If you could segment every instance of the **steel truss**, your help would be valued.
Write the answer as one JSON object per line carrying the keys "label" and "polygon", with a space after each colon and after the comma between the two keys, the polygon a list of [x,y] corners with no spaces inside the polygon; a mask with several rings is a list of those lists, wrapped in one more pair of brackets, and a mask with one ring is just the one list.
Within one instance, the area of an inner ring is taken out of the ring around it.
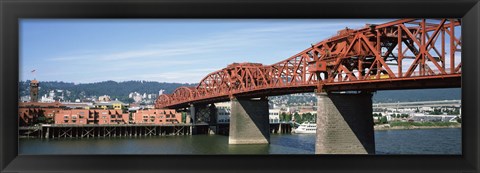
{"label": "steel truss", "polygon": [[[157,97],[156,108],[172,108],[185,107],[186,104],[199,102],[208,103],[227,100],[232,97],[251,96],[266,96],[304,92],[350,90],[371,90],[405,88],[422,88],[459,87],[462,68],[461,60],[456,60],[462,44],[460,33],[461,21],[457,19],[401,19],[377,25],[367,25],[359,29],[346,29],[338,31],[336,35],[313,45],[309,48],[283,61],[270,65],[266,65],[255,63],[234,63],[222,69],[209,74],[195,87],[179,87],[170,95],[164,94]],[[397,82],[393,86],[390,82]]]}

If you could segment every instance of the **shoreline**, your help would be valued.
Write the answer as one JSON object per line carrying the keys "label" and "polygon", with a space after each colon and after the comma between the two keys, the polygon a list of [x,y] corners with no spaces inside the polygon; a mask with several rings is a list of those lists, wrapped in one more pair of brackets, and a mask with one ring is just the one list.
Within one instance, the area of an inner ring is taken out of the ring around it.
{"label": "shoreline", "polygon": [[461,125],[445,126],[395,126],[393,127],[381,125],[382,126],[374,126],[374,131],[395,130],[406,130],[423,129],[431,129],[448,128],[461,128]]}

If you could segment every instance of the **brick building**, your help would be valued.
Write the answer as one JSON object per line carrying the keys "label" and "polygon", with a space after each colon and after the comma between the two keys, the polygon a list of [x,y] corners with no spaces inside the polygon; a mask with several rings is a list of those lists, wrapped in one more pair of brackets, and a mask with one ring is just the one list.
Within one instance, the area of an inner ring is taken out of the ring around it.
{"label": "brick building", "polygon": [[100,124],[98,125],[107,124],[128,124],[129,115],[128,113],[124,113],[120,110],[96,110],[76,109],[70,110],[62,110],[57,113],[55,117],[55,124],[75,124],[79,125],[84,124]]}
{"label": "brick building", "polygon": [[36,102],[20,102],[19,105],[18,115],[19,119],[19,125],[22,126],[28,126],[38,122],[39,121],[38,117],[45,117],[45,119],[41,121],[45,123],[51,122],[55,121],[53,120],[56,114],[61,110],[65,108],[65,106],[59,102],[48,103]]}
{"label": "brick building", "polygon": [[[109,109],[105,108],[89,109],[72,109],[58,102],[49,103],[35,102],[24,102],[19,104],[19,126],[31,126],[40,122],[47,124],[64,124],[73,125],[96,124],[102,125],[107,124],[173,124],[182,122],[182,115],[173,109],[155,109],[137,110],[130,112],[126,112],[126,110],[120,109],[116,109],[113,107]],[[39,118],[43,120],[39,122]]]}
{"label": "brick building", "polygon": [[133,123],[136,124],[173,124],[182,122],[182,117],[181,113],[176,112],[174,109],[150,109],[146,110],[137,110],[137,111],[133,113]]}

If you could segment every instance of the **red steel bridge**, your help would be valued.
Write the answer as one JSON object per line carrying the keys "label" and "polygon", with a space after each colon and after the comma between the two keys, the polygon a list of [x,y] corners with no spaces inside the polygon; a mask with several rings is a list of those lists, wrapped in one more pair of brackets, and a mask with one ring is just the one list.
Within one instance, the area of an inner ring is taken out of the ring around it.
{"label": "red steel bridge", "polygon": [[222,69],[211,73],[204,77],[196,87],[179,87],[171,94],[164,94],[157,97],[156,108],[179,108],[186,107],[190,104],[205,104],[226,101],[233,97],[261,97],[306,92],[355,91],[369,91],[403,89],[461,87],[462,62],[459,60],[462,42],[460,37],[461,23],[460,19],[402,19],[376,25],[369,24],[359,29],[352,29],[346,28],[337,32],[334,36],[319,42],[287,59],[271,65],[265,65],[257,63],[234,63]]}

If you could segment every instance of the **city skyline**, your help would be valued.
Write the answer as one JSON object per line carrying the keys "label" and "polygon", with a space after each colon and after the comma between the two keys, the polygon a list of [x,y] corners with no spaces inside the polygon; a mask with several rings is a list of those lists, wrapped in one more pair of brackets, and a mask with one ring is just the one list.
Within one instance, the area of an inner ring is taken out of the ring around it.
{"label": "city skyline", "polygon": [[[207,74],[225,67],[234,62],[254,62],[269,65],[287,58],[326,38],[333,36],[340,30],[346,27],[355,29],[363,27],[367,24],[383,23],[394,19],[355,20],[339,19],[272,20],[252,19],[222,20],[218,19],[202,20],[178,19],[145,20],[78,19],[74,20],[32,19],[23,19],[20,23],[20,80],[27,80],[35,78],[42,81],[61,81],[79,83],[89,83],[110,80],[119,82],[133,80],[140,80],[164,82],[197,83]],[[30,71],[35,70],[35,77]]]}

